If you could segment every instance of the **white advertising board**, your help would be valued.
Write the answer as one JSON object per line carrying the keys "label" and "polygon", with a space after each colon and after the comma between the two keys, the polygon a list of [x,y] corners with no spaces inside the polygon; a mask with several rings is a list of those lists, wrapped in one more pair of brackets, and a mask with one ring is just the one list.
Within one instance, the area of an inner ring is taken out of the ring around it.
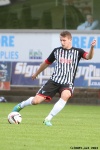
{"label": "white advertising board", "polygon": [[[47,32],[49,33],[43,33],[36,32],[38,33],[0,33],[0,60],[3,61],[13,61],[11,62],[17,61],[36,62],[41,62],[46,59],[54,48],[57,47],[61,46],[59,37],[59,33]],[[97,44],[95,48],[95,52],[94,56],[92,60],[88,60],[88,62],[100,62],[100,35],[98,34],[90,34],[86,33],[82,34],[83,33],[77,33],[77,34],[72,32],[73,40],[72,42],[74,47],[79,47],[87,51],[88,52],[90,48],[91,42],[94,38],[95,39],[97,40]],[[83,61],[81,62],[87,62],[85,61],[81,60]]]}
{"label": "white advertising board", "polygon": [[38,61],[43,61],[48,55],[51,51],[51,36],[48,35],[50,34],[34,34],[28,33],[30,34],[18,33],[10,34],[6,33],[8,34],[0,34],[0,60],[5,61],[25,61],[29,62]]}

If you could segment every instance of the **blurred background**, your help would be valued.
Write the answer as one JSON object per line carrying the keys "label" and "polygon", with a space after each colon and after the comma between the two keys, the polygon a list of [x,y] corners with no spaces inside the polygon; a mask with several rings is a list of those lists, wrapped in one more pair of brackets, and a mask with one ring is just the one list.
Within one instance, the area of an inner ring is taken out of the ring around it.
{"label": "blurred background", "polygon": [[0,28],[3,29],[48,29],[76,29],[78,25],[85,21],[86,14],[93,14],[93,17],[99,20],[100,22],[100,18],[99,11],[100,5],[99,0],[0,0]]}
{"label": "blurred background", "polygon": [[[81,60],[79,67],[77,71],[75,85],[75,95],[70,102],[79,103],[100,104],[100,24],[99,26],[100,18],[100,4],[99,0],[0,0],[0,96],[5,98],[8,101],[20,101],[34,95],[40,86],[44,84],[50,77],[53,72],[53,65],[52,65],[40,74],[36,80],[32,81],[31,76],[38,68],[43,60],[44,61],[55,47],[60,46],[59,33],[64,30],[68,30],[72,33],[73,37],[73,46],[80,47],[88,52],[90,47],[91,42],[94,38],[97,40],[97,44],[95,47],[95,54],[93,60],[87,61]],[[86,18],[87,14],[93,16],[92,21],[95,23],[89,23],[88,27],[87,29],[83,28],[79,31],[78,28],[81,25],[85,26],[88,21]],[[93,28],[98,24],[98,27]]]}

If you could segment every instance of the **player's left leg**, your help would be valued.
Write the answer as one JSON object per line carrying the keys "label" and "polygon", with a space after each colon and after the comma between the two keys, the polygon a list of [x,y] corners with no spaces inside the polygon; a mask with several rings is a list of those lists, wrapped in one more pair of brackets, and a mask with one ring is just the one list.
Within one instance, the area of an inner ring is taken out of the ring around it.
{"label": "player's left leg", "polygon": [[50,121],[51,121],[52,118],[56,115],[63,109],[66,104],[68,100],[71,96],[71,94],[70,90],[67,89],[67,90],[62,91],[61,96],[61,97],[55,104],[53,108],[49,114],[45,119],[44,121],[45,125],[50,126],[52,125]]}

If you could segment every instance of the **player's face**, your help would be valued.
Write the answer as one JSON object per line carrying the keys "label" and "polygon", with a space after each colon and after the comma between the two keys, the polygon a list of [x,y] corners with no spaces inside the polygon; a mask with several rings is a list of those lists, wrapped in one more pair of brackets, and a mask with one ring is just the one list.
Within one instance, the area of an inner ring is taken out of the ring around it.
{"label": "player's face", "polygon": [[65,37],[60,36],[60,40],[61,44],[64,49],[70,49],[72,46],[72,39],[67,36]]}

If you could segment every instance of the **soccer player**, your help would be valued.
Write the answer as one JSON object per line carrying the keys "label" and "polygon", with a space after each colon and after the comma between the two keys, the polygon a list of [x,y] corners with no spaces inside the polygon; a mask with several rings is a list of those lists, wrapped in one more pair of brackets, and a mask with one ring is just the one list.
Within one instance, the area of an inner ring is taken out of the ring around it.
{"label": "soccer player", "polygon": [[31,97],[28,99],[24,101],[23,101],[15,106],[12,111],[16,111],[18,112],[26,106],[31,105],[35,105],[40,103],[46,100],[50,100],[49,101],[54,97],[56,93],[60,93],[60,97],[58,101],[57,101],[52,109],[48,115],[44,120],[44,124],[48,126],[52,126],[51,119],[56,115],[63,109],[67,102],[70,97],[72,96],[74,88],[74,81],[78,65],[79,62],[81,58],[83,58],[87,60],[92,59],[92,58],[94,54],[94,47],[96,44],[96,40],[93,40],[91,43],[89,52],[85,52],[83,49],[74,47],[72,45],[72,37],[71,33],[67,31],[64,31],[60,33],[60,41],[62,46],[54,49],[49,56],[40,66],[36,73],[32,75],[32,79],[34,80],[39,74],[51,64],[54,62],[55,62],[55,66],[54,71],[50,79],[40,88],[35,97]]}

